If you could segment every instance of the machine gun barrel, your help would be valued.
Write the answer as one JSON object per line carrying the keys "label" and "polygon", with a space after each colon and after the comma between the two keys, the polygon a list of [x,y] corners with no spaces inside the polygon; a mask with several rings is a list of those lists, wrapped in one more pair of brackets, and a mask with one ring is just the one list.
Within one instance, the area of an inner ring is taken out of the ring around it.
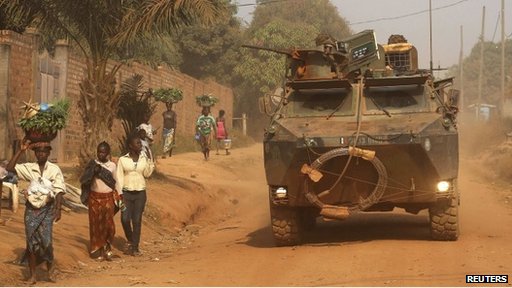
{"label": "machine gun barrel", "polygon": [[288,51],[286,51],[270,48],[258,46],[253,45],[249,45],[243,44],[245,45],[241,45],[241,47],[253,49],[262,50],[273,52],[275,53],[287,55],[291,57],[292,55],[292,53]]}

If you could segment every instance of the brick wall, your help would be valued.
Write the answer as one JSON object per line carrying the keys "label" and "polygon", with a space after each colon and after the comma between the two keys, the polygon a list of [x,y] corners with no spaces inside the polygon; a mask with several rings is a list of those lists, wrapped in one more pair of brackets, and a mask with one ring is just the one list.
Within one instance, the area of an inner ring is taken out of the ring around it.
{"label": "brick wall", "polygon": [[[195,96],[207,93],[211,93],[220,99],[219,103],[212,109],[212,113],[215,117],[220,109],[225,109],[228,126],[231,122],[233,103],[233,93],[231,89],[213,82],[205,82],[165,67],[160,67],[156,69],[137,63],[122,66],[117,75],[118,84],[135,74],[142,74],[145,88],[154,88],[152,89],[175,87],[182,89],[184,93],[184,100],[173,106],[178,116],[178,123],[177,132],[180,137],[193,137],[195,121],[200,112],[200,108],[195,103]],[[9,106],[13,114],[8,124],[14,127],[20,116],[18,107],[22,106],[22,101],[27,101],[31,98],[39,102],[38,95],[35,95],[34,80],[38,72],[36,57],[38,57],[36,44],[37,36],[33,35],[22,35],[9,31],[0,31],[0,44],[5,43],[10,44],[9,75]],[[58,155],[61,161],[74,160],[78,154],[83,137],[83,127],[81,118],[77,108],[77,104],[79,97],[79,85],[84,74],[85,64],[81,56],[67,51],[64,58],[57,54],[55,59],[59,59],[62,72],[59,77],[65,77],[65,87],[60,96],[69,98],[72,103],[68,125],[61,135],[60,139],[56,139],[61,143],[57,147],[62,150],[58,153],[51,153]],[[159,103],[157,110],[149,122],[156,128],[160,128],[157,136],[161,136],[162,117],[165,107],[164,103]],[[112,130],[112,139],[117,139],[123,132],[120,122],[116,121]],[[15,133],[8,134],[9,140],[19,139],[24,135],[18,128]],[[161,141],[161,137],[155,137],[157,143]],[[109,66],[111,67],[116,63],[112,62]],[[62,54],[64,50],[58,50]]]}
{"label": "brick wall", "polygon": [[19,108],[23,105],[23,101],[29,101],[30,99],[39,100],[35,95],[34,76],[33,68],[35,59],[34,58],[36,49],[35,46],[35,39],[34,35],[24,36],[11,31],[0,30],[0,45],[4,45],[4,47],[9,47],[9,59],[1,59],[7,63],[7,74],[2,77],[7,77],[7,81],[3,79],[7,84],[6,95],[6,116],[7,120],[5,127],[6,141],[2,143],[1,152],[2,158],[7,158],[11,153],[13,140],[23,138],[23,132],[16,124],[19,118],[21,110]]}
{"label": "brick wall", "polygon": [[[219,98],[219,103],[212,108],[212,113],[215,117],[220,109],[224,109],[227,114],[227,123],[231,123],[231,119],[233,103],[233,94],[231,89],[213,82],[203,82],[184,74],[177,72],[165,67],[155,70],[141,64],[135,63],[131,67],[123,66],[120,70],[118,77],[119,82],[124,80],[132,76],[136,73],[143,75],[144,85],[147,89],[150,87],[154,89],[176,87],[181,89],[184,94],[183,100],[173,106],[173,108],[176,112],[178,117],[178,122],[177,133],[186,136],[193,136],[195,128],[195,121],[200,114],[201,108],[196,105],[195,100],[195,96],[207,93],[211,93]],[[163,123],[162,114],[165,110],[165,105],[159,102],[157,110],[150,121],[154,128],[159,127],[160,133]]]}

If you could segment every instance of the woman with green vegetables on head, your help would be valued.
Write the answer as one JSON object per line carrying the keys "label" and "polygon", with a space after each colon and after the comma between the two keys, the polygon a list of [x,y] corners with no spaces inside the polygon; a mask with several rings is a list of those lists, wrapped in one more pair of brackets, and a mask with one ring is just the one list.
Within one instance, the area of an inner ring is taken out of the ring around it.
{"label": "woman with green vegetables on head", "polygon": [[[23,192],[27,200],[24,218],[26,241],[26,248],[21,263],[28,261],[29,271],[29,276],[28,280],[30,284],[36,284],[36,267],[45,261],[47,268],[49,281],[55,281],[54,271],[55,267],[53,248],[53,224],[59,221],[61,217],[61,206],[66,188],[63,175],[59,167],[48,160],[52,149],[50,143],[56,136],[58,131],[65,127],[70,103],[64,99],[53,104],[25,102],[25,110],[19,124],[26,134],[21,144],[21,149],[16,152],[6,166],[6,170],[15,173],[21,180],[30,181],[30,185]],[[29,147],[35,152],[36,162],[17,164],[19,158]]]}
{"label": "woman with green vegetables on head", "polygon": [[216,129],[215,118],[210,115],[210,107],[202,107],[202,115],[199,116],[196,122],[196,133],[198,133],[200,137],[199,141],[200,141],[202,152],[206,161],[209,159],[209,154],[214,133],[217,134]]}
{"label": "woman with green vegetables on head", "polygon": [[163,141],[163,158],[170,157],[172,156],[172,152],[175,145],[175,134],[177,126],[177,117],[176,112],[172,110],[174,104],[182,100],[183,98],[183,92],[178,88],[162,88],[158,89],[153,93],[155,100],[165,103],[167,110],[162,113],[163,121],[163,129],[162,133]]}
{"label": "woman with green vegetables on head", "polygon": [[173,106],[173,102],[169,102],[165,104],[167,109],[162,115],[163,119],[163,132],[162,130],[163,138],[163,158],[166,158],[167,154],[170,158],[172,156],[172,152],[175,144],[175,132],[177,125],[177,117],[176,112],[172,110]]}
{"label": "woman with green vegetables on head", "polygon": [[[31,143],[29,139],[24,139],[19,150],[13,156],[5,170],[16,173],[21,180],[30,181],[29,188],[23,191],[27,200],[24,218],[26,241],[26,249],[21,261],[22,263],[28,260],[29,270],[29,276],[28,281],[31,285],[36,283],[36,267],[45,261],[47,267],[48,277],[49,281],[55,281],[54,268],[55,269],[53,247],[53,224],[57,222],[61,219],[61,209],[62,199],[66,189],[62,172],[58,166],[48,161],[51,149],[50,143],[46,142]],[[30,148],[34,151],[37,161],[33,163],[16,164],[21,154]]]}

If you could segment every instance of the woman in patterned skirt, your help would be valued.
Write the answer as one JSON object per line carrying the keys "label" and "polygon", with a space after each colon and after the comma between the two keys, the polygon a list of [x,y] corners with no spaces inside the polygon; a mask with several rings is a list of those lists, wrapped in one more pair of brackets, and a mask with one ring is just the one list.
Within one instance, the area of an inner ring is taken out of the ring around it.
{"label": "woman in patterned skirt", "polygon": [[114,216],[116,208],[115,202],[118,197],[115,188],[116,182],[115,178],[116,164],[109,160],[110,150],[109,144],[105,142],[101,142],[97,148],[97,159],[89,162],[85,169],[85,171],[81,178],[82,193],[88,193],[88,199],[81,199],[89,206],[90,256],[99,261],[106,260],[110,261],[113,255],[111,247],[115,232]]}

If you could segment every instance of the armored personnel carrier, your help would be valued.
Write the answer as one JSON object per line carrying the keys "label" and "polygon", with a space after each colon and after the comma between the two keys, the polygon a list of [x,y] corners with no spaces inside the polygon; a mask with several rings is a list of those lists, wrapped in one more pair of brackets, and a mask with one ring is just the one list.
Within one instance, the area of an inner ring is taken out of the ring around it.
{"label": "armored personnel carrier", "polygon": [[299,244],[304,231],[315,225],[318,215],[327,219],[343,220],[357,213],[372,211],[391,211],[397,207],[414,214],[424,209],[429,209],[431,237],[437,240],[457,240],[459,233],[458,213],[459,195],[457,188],[458,162],[458,135],[456,121],[458,92],[451,88],[453,79],[434,79],[432,71],[418,69],[416,48],[399,35],[393,35],[387,45],[377,45],[373,30],[366,30],[341,41],[337,41],[328,37],[322,40],[318,49],[295,49],[286,52],[276,51],[287,55],[286,77],[282,95],[268,95],[260,99],[260,106],[271,118],[264,136],[264,163],[268,188],[273,235],[278,246]]}

